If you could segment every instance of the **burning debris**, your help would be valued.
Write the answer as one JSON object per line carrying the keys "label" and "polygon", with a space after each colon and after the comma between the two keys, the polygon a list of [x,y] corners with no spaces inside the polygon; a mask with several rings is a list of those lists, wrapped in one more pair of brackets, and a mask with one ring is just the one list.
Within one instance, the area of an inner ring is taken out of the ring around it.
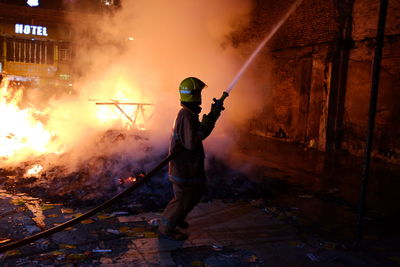
{"label": "burning debris", "polygon": [[18,86],[7,79],[4,79],[0,85],[0,114],[6,114],[0,117],[0,122],[2,126],[0,132],[0,144],[1,148],[0,157],[3,161],[9,161],[10,158],[17,157],[22,154],[42,153],[46,151],[46,147],[52,137],[52,133],[46,130],[42,121],[45,117],[45,113],[38,110],[31,106],[29,107],[22,107],[23,97],[23,87]]}
{"label": "burning debris", "polygon": [[25,177],[36,177],[40,174],[43,169],[43,167],[39,164],[35,164],[34,166],[27,170],[24,176]]}
{"label": "burning debris", "polygon": [[[84,201],[93,200],[101,200],[108,197],[117,192],[121,189],[121,179],[126,182],[133,181],[134,178],[128,179],[133,174],[144,168],[153,162],[146,153],[150,154],[152,149],[148,143],[148,139],[128,131],[125,132],[110,130],[99,136],[93,148],[96,152],[88,158],[82,161],[71,171],[67,165],[62,165],[64,158],[68,158],[74,151],[66,152],[60,155],[54,154],[43,155],[30,161],[26,161],[13,168],[3,169],[3,175],[7,178],[4,184],[9,188],[17,188],[22,191],[39,193],[41,197],[75,199]],[[109,146],[117,146],[124,145],[129,142],[136,152],[142,151],[144,158],[137,158],[136,162],[126,157],[125,153],[107,153]]]}
{"label": "burning debris", "polygon": [[[117,91],[111,101],[102,101],[90,99],[89,103],[94,116],[97,120],[97,128],[93,133],[89,133],[85,144],[67,144],[65,140],[65,127],[53,128],[50,122],[55,112],[48,108],[41,110],[32,105],[24,107],[25,89],[6,78],[1,85],[0,109],[7,115],[1,118],[3,127],[0,133],[0,143],[2,147],[0,166],[2,186],[14,192],[25,192],[44,199],[62,201],[72,204],[87,203],[99,203],[118,193],[138,180],[165,155],[166,151],[155,150],[152,146],[146,126],[146,122],[151,119],[153,104],[144,102],[131,102],[122,89]],[[232,170],[214,158],[211,165],[210,190],[205,199],[220,198],[236,198],[248,189],[247,178],[233,174]],[[137,191],[127,202],[140,203],[141,209],[153,210],[162,208],[171,196],[171,188],[164,171]],[[61,120],[69,117],[66,112],[64,118],[58,114],[57,118]],[[223,168],[222,172],[214,171]],[[90,101],[95,101],[95,105]]]}
{"label": "burning debris", "polygon": [[[42,111],[31,105],[27,107],[23,106],[24,93],[23,88],[5,78],[1,83],[0,100],[0,112],[7,115],[0,118],[3,126],[0,131],[0,144],[2,148],[0,154],[0,168],[3,186],[10,190],[18,192],[24,191],[43,198],[60,198],[65,200],[94,201],[102,200],[119,191],[123,185],[119,182],[133,182],[134,178],[126,179],[153,162],[149,157],[157,156],[152,149],[145,131],[144,120],[149,117],[142,105],[138,105],[131,107],[129,127],[113,127],[116,129],[103,129],[101,125],[107,122],[121,120],[121,113],[118,117],[111,111],[98,110],[94,105],[93,112],[99,112],[98,129],[89,135],[91,139],[86,146],[66,145],[61,137],[56,133],[62,133],[63,129],[52,129],[48,122],[52,114],[50,108]],[[113,104],[119,106],[119,101],[113,101]],[[86,149],[86,153],[81,152]],[[128,148],[131,152],[127,153]]]}

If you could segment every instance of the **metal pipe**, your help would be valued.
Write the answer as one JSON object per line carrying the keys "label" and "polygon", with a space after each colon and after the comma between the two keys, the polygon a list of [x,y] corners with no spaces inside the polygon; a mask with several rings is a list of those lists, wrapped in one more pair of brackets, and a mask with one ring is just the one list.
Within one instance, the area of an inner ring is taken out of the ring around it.
{"label": "metal pipe", "polygon": [[372,67],[371,88],[367,134],[366,143],[366,147],[364,155],[364,159],[362,168],[362,172],[358,213],[358,221],[356,233],[356,245],[359,245],[362,239],[364,228],[364,220],[366,201],[367,188],[370,171],[371,153],[374,134],[376,109],[378,93],[381,64],[383,46],[384,44],[384,35],[388,3],[388,0],[381,0],[380,3],[379,15],[376,39],[377,43],[376,44],[375,53]]}

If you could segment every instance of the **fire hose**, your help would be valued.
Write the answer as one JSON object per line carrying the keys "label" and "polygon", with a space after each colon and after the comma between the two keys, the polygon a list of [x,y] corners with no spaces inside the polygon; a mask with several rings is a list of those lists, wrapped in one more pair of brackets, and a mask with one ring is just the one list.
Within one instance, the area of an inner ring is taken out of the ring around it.
{"label": "fire hose", "polygon": [[[0,252],[6,251],[12,249],[28,244],[62,230],[76,224],[85,219],[86,219],[108,207],[115,202],[119,200],[146,182],[161,169],[184,148],[179,148],[166,157],[155,167],[143,177],[136,180],[135,183],[117,195],[100,205],[77,217],[59,225],[36,234],[13,242],[8,243],[0,247]],[[258,46],[253,52],[243,65],[228,87],[223,93],[220,99],[213,99],[214,103],[222,106],[224,100],[229,94],[240,78],[260,51],[293,12],[300,5],[303,0],[297,0],[288,11]]]}
{"label": "fire hose", "polygon": [[103,210],[129,193],[136,189],[147,181],[168,163],[180,150],[176,150],[173,154],[170,154],[166,157],[155,167],[142,178],[137,178],[134,184],[112,198],[100,205],[77,217],[66,222],[49,229],[28,237],[6,244],[0,247],[0,252],[9,250],[31,243],[37,240],[55,233],[60,231],[66,228],[76,224],[83,220],[88,218],[97,213]]}

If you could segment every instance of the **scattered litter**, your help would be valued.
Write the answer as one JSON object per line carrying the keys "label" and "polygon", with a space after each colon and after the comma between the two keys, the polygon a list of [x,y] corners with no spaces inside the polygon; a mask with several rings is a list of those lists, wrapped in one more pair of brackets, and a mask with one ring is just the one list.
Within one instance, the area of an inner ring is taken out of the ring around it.
{"label": "scattered litter", "polygon": [[154,238],[158,237],[157,233],[153,232],[144,232],[144,238]]}
{"label": "scattered litter", "polygon": [[25,203],[26,202],[20,199],[12,199],[10,202],[11,204],[16,205],[24,205]]}
{"label": "scattered litter", "polygon": [[130,231],[130,227],[124,226],[122,227],[120,227],[119,230],[120,232],[125,233],[129,231]]}
{"label": "scattered litter", "polygon": [[17,207],[17,209],[19,212],[23,212],[27,210],[28,209],[24,206],[19,206],[21,207]]}
{"label": "scattered litter", "polygon": [[75,245],[65,244],[59,244],[59,248],[62,249],[73,249],[77,247]]}
{"label": "scattered litter", "polygon": [[117,235],[121,234],[121,232],[117,230],[113,229],[107,229],[107,232],[110,233]]}
{"label": "scattered litter", "polygon": [[114,212],[110,215],[113,216],[119,216],[128,215],[129,213],[130,212],[122,211],[117,211],[119,212]]}
{"label": "scattered litter", "polygon": [[111,252],[113,251],[110,249],[93,249],[92,252],[96,253],[100,253]]}
{"label": "scattered litter", "polygon": [[299,198],[308,199],[314,197],[311,195],[303,194],[305,195],[298,195]]}
{"label": "scattered litter", "polygon": [[54,251],[48,254],[56,256],[63,255],[66,253],[60,251]]}
{"label": "scattered litter", "polygon": [[109,215],[97,215],[97,218],[101,220],[107,219],[113,217]]}
{"label": "scattered litter", "polygon": [[120,185],[124,184],[128,183],[128,184],[136,182],[136,177],[130,177],[126,178],[119,178],[119,184],[122,184]]}
{"label": "scattered litter", "polygon": [[61,211],[63,213],[72,213],[75,211],[73,209],[69,208],[62,208]]}
{"label": "scattered litter", "polygon": [[312,253],[307,253],[306,255],[311,261],[315,262],[319,262],[319,257]]}
{"label": "scattered litter", "polygon": [[[139,238],[145,238],[146,236],[145,232],[144,234],[145,229],[140,227],[134,227],[132,228],[125,226],[119,229],[120,232],[130,237]],[[149,233],[149,237],[155,237],[156,237],[156,235],[152,233],[151,236]]]}
{"label": "scattered litter", "polygon": [[83,220],[82,219],[81,224],[90,224],[94,222],[94,220],[92,219],[85,219],[87,220]]}
{"label": "scattered litter", "polygon": [[56,258],[56,260],[61,261],[65,259],[66,257],[66,255],[64,254],[60,254],[62,255],[58,255]]}
{"label": "scattered litter", "polygon": [[53,209],[54,207],[54,205],[52,204],[43,204],[45,205],[41,205],[41,209],[44,210]]}
{"label": "scattered litter", "polygon": [[18,250],[8,250],[10,251],[6,251],[5,255],[7,256],[5,257],[19,255],[22,253]]}
{"label": "scattered litter", "polygon": [[212,244],[211,246],[214,251],[222,251],[224,247],[223,246],[223,245],[216,244]]}
{"label": "scattered litter", "polygon": [[148,224],[153,227],[158,227],[160,219],[156,218],[154,218],[150,220],[149,219]]}
{"label": "scattered litter", "polygon": [[87,256],[86,254],[78,253],[76,254],[69,254],[67,257],[68,260],[77,261],[81,261],[85,260]]}
{"label": "scattered litter", "polygon": [[0,245],[1,244],[5,243],[12,240],[10,239],[1,239],[0,241]]}

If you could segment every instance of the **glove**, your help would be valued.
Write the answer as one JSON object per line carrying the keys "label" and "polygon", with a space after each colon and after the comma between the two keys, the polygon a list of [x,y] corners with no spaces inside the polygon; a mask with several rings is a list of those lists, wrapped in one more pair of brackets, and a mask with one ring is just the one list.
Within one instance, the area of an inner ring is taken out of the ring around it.
{"label": "glove", "polygon": [[203,115],[203,118],[200,125],[199,130],[202,140],[203,140],[210,135],[215,126],[215,124],[221,113],[225,108],[224,109],[223,103],[224,99],[228,96],[228,93],[224,92],[223,96],[219,99],[212,98],[214,102],[211,106],[211,110],[207,115]]}
{"label": "glove", "polygon": [[225,109],[223,105],[223,100],[218,100],[214,98],[213,99],[214,103],[211,106],[211,112],[210,112],[215,120],[216,121],[219,117],[222,111]]}

